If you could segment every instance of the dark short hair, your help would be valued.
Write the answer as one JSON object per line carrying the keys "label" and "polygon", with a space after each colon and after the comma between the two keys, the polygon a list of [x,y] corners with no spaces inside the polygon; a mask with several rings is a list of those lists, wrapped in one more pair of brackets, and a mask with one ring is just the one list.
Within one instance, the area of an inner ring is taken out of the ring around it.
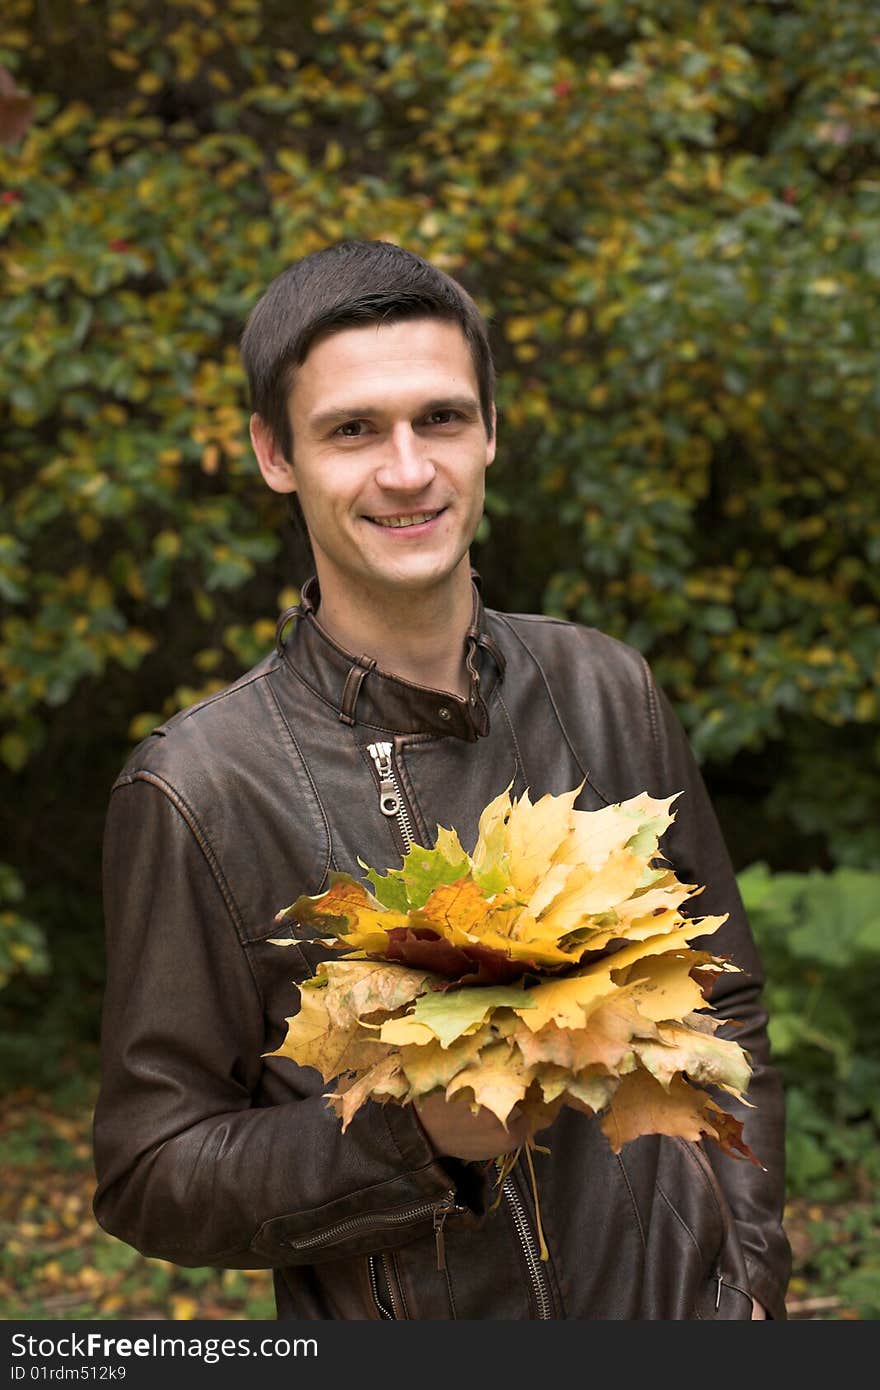
{"label": "dark short hair", "polygon": [[241,341],[241,354],[249,384],[252,410],[265,420],[285,458],[292,461],[292,440],[287,405],[295,371],[318,340],[338,331],[375,322],[392,323],[414,318],[432,317],[458,323],[468,344],[477,379],[482,416],[488,436],[492,436],[495,374],[486,322],[469,293],[449,275],[416,254],[387,241],[346,240],[313,253],[292,264],[272,281],[247,318]]}

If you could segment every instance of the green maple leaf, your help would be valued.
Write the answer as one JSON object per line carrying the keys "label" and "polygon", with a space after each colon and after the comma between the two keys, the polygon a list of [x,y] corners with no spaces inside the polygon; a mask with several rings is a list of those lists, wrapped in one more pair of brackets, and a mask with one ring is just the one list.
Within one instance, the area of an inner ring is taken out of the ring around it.
{"label": "green maple leaf", "polygon": [[664,810],[648,819],[644,819],[635,833],[626,843],[626,847],[634,854],[649,859],[657,852],[658,841],[675,819],[674,814]]}
{"label": "green maple leaf", "polygon": [[434,889],[441,885],[454,883],[470,875],[470,861],[455,832],[441,827],[438,831],[436,846],[429,850],[415,843],[404,857],[401,868],[390,870],[385,876],[359,861],[383,906],[405,911],[422,907]]}
{"label": "green maple leaf", "polygon": [[534,1007],[534,1003],[526,989],[506,986],[492,986],[479,988],[429,992],[416,1000],[411,1016],[431,1030],[440,1040],[442,1045],[447,1046],[474,1026],[481,1024],[494,1009],[504,1007],[526,1009]]}

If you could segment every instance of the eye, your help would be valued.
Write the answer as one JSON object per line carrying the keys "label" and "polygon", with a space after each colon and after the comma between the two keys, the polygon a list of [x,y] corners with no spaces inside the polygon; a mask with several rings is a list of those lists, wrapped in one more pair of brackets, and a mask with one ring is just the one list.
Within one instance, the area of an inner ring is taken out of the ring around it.
{"label": "eye", "polygon": [[363,420],[349,420],[338,426],[334,433],[339,436],[345,438],[359,438],[366,429],[366,422]]}
{"label": "eye", "polygon": [[461,418],[460,413],[452,408],[443,408],[431,412],[426,418],[426,424],[442,425],[450,423]]}

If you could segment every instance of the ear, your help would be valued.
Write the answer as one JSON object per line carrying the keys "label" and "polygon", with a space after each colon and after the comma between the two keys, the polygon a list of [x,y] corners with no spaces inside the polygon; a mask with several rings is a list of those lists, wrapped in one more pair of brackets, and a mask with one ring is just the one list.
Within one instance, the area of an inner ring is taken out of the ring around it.
{"label": "ear", "polygon": [[293,467],[285,458],[277,444],[274,435],[268,425],[259,414],[255,413],[250,416],[249,430],[252,446],[263,477],[267,485],[274,491],[281,493],[289,493],[297,491]]}
{"label": "ear", "polygon": [[492,409],[492,432],[487,441],[487,468],[493,462],[496,454],[497,438],[497,409],[493,402]]}

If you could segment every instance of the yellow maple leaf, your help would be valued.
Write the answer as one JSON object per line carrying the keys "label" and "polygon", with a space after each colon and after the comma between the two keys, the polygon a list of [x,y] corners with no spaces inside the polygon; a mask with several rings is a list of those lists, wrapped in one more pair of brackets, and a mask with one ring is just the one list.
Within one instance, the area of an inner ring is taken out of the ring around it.
{"label": "yellow maple leaf", "polygon": [[269,1056],[288,1057],[299,1065],[316,1068],[326,1082],[343,1071],[360,1069],[373,1064],[386,1049],[376,1038],[363,1035],[356,1021],[351,1023],[348,1028],[342,1028],[331,1020],[320,993],[316,991],[303,991],[300,1010],[296,1016],[287,1019],[288,1029],[285,1039],[276,1051],[263,1054]]}
{"label": "yellow maple leaf", "polygon": [[652,828],[647,847],[642,846],[636,851],[646,863],[651,858],[656,842],[674,818],[669,808],[680,792],[664,799],[651,798],[647,793],[641,793],[625,802],[617,803],[589,812],[574,812],[569,840],[565,846],[565,861],[597,870],[601,868],[611,854],[627,845],[643,828],[647,821]]}
{"label": "yellow maple leaf", "polygon": [[682,949],[687,947],[690,940],[695,937],[712,934],[727,920],[728,914],[722,916],[688,920],[681,927],[623,947],[608,958],[615,971],[621,971],[648,956]]}
{"label": "yellow maple leaf", "polygon": [[313,896],[303,896],[277,914],[276,922],[291,917],[302,926],[316,926],[323,931],[335,929],[339,940],[355,948],[376,949],[375,943],[386,944],[389,930],[408,925],[408,914],[383,906],[363,885],[346,874],[333,875],[330,888],[324,893]]}
{"label": "yellow maple leaf", "polygon": [[557,796],[547,794],[532,805],[527,791],[519,800],[512,803],[506,819],[504,840],[511,882],[517,893],[526,900],[547,872],[571,832],[573,805],[581,789],[576,787],[573,791]]}
{"label": "yellow maple leaf", "polygon": [[643,1066],[663,1085],[668,1087],[676,1074],[685,1074],[694,1084],[715,1084],[742,1101],[749,1081],[750,1069],[747,1057],[740,1046],[732,1041],[709,1034],[680,1023],[667,1023],[657,1026],[657,1039],[635,1039],[633,1046]]}
{"label": "yellow maple leaf", "polygon": [[497,892],[511,887],[505,838],[506,830],[505,818],[509,807],[508,790],[488,804],[480,817],[477,841],[470,857],[471,871],[476,881],[489,892]]}
{"label": "yellow maple leaf", "polygon": [[627,1054],[632,1053],[634,1037],[654,1038],[658,1036],[657,1026],[640,1015],[633,999],[623,990],[617,990],[614,997],[591,1011],[582,1026],[573,1029],[561,1027],[553,1020],[535,1032],[521,1023],[514,1035],[515,1041],[527,1064],[554,1063],[572,1073],[578,1073],[590,1066],[602,1066],[610,1072],[616,1071]]}
{"label": "yellow maple leaf", "polygon": [[659,908],[666,911],[679,909],[684,901],[690,897],[696,896],[699,890],[696,885],[680,882],[671,870],[659,874],[652,885],[624,902],[616,906],[615,911],[619,923],[628,927],[657,914]]}
{"label": "yellow maple leaf", "polygon": [[401,1067],[413,1092],[417,1095],[425,1095],[436,1089],[445,1089],[449,1082],[461,1071],[478,1062],[482,1048],[494,1038],[493,1030],[488,1025],[474,1034],[466,1035],[457,1039],[447,1047],[443,1047],[436,1038],[430,1035],[423,1045],[402,1045],[399,1049]]}
{"label": "yellow maple leaf", "polygon": [[617,1075],[605,1075],[595,1072],[584,1071],[575,1075],[562,1078],[564,1083],[560,1091],[559,1086],[553,1087],[553,1094],[560,1094],[566,1103],[591,1115],[598,1114],[605,1110],[621,1084],[621,1077]]}
{"label": "yellow maple leaf", "polygon": [[451,863],[467,859],[466,853],[460,842],[457,832],[450,828],[438,827],[435,845],[436,849]]}
{"label": "yellow maple leaf", "polygon": [[484,1049],[480,1056],[478,1065],[461,1070],[449,1083],[446,1088],[447,1099],[466,1089],[472,1090],[475,1107],[481,1106],[491,1111],[504,1125],[514,1106],[524,1098],[531,1076],[521,1074],[514,1052],[506,1042],[500,1042]]}
{"label": "yellow maple leaf", "polygon": [[583,969],[562,978],[542,982],[529,990],[532,1008],[521,1015],[527,1026],[535,1033],[552,1021],[564,1028],[582,1029],[590,1012],[608,998],[619,992],[619,988],[611,979],[613,957],[587,970]]}
{"label": "yellow maple leaf", "polygon": [[473,879],[464,879],[452,884],[442,884],[433,890],[422,908],[410,913],[413,926],[432,929],[453,945],[464,946],[480,940],[483,935],[498,935],[498,927],[492,925],[499,912]]}
{"label": "yellow maple leaf", "polygon": [[379,1029],[378,1036],[382,1042],[402,1048],[415,1046],[426,1047],[432,1044],[439,1045],[436,1035],[431,1028],[409,1015],[405,1015],[399,1018],[392,1018],[384,1022]]}
{"label": "yellow maple leaf", "polygon": [[710,1120],[706,1107],[708,1096],[692,1087],[682,1077],[673,1077],[667,1088],[641,1067],[623,1077],[615,1091],[601,1124],[601,1129],[608,1139],[614,1152],[618,1154],[625,1143],[648,1134],[661,1134],[695,1141],[706,1135],[717,1138],[717,1130]]}
{"label": "yellow maple leaf", "polygon": [[408,1086],[400,1066],[399,1058],[391,1053],[357,1078],[339,1085],[336,1091],[327,1096],[328,1101],[342,1121],[343,1133],[356,1112],[369,1100],[405,1099],[408,1092]]}
{"label": "yellow maple leaf", "polygon": [[656,1022],[679,1018],[705,1005],[705,1001],[700,985],[692,978],[690,972],[695,963],[693,952],[669,952],[651,957],[643,957],[629,968],[624,979],[632,986],[634,1003],[642,1017]]}
{"label": "yellow maple leaf", "polygon": [[300,987],[300,1009],[298,1014],[286,1020],[288,1026],[285,1038],[278,1050],[263,1055],[287,1057],[301,1065],[315,1067],[327,1081],[345,1071],[354,1071],[373,1066],[388,1049],[376,1034],[372,1034],[361,1026],[360,1019],[382,1009],[392,1011],[411,1001],[425,986],[426,972],[407,970],[382,962],[334,961],[320,963],[315,976]]}
{"label": "yellow maple leaf", "polygon": [[440,886],[432,892],[423,908],[412,911],[410,915],[414,927],[431,929],[455,946],[479,945],[499,952],[510,959],[534,962],[537,966],[572,962],[572,952],[559,947],[553,938],[543,939],[534,922],[511,893],[501,893],[488,898],[473,880],[463,880],[458,883]]}
{"label": "yellow maple leaf", "polygon": [[392,1012],[409,1003],[430,987],[435,978],[427,971],[408,968],[393,962],[366,960],[321,961],[314,980],[326,980],[326,1006],[331,1019],[343,1028],[351,1020],[361,1020],[377,1013]]}
{"label": "yellow maple leaf", "polygon": [[564,884],[556,895],[542,908],[538,920],[540,935],[555,940],[582,926],[585,919],[608,912],[631,897],[641,884],[645,871],[644,860],[624,848],[615,850],[598,869],[587,865],[578,865],[571,868]]}

